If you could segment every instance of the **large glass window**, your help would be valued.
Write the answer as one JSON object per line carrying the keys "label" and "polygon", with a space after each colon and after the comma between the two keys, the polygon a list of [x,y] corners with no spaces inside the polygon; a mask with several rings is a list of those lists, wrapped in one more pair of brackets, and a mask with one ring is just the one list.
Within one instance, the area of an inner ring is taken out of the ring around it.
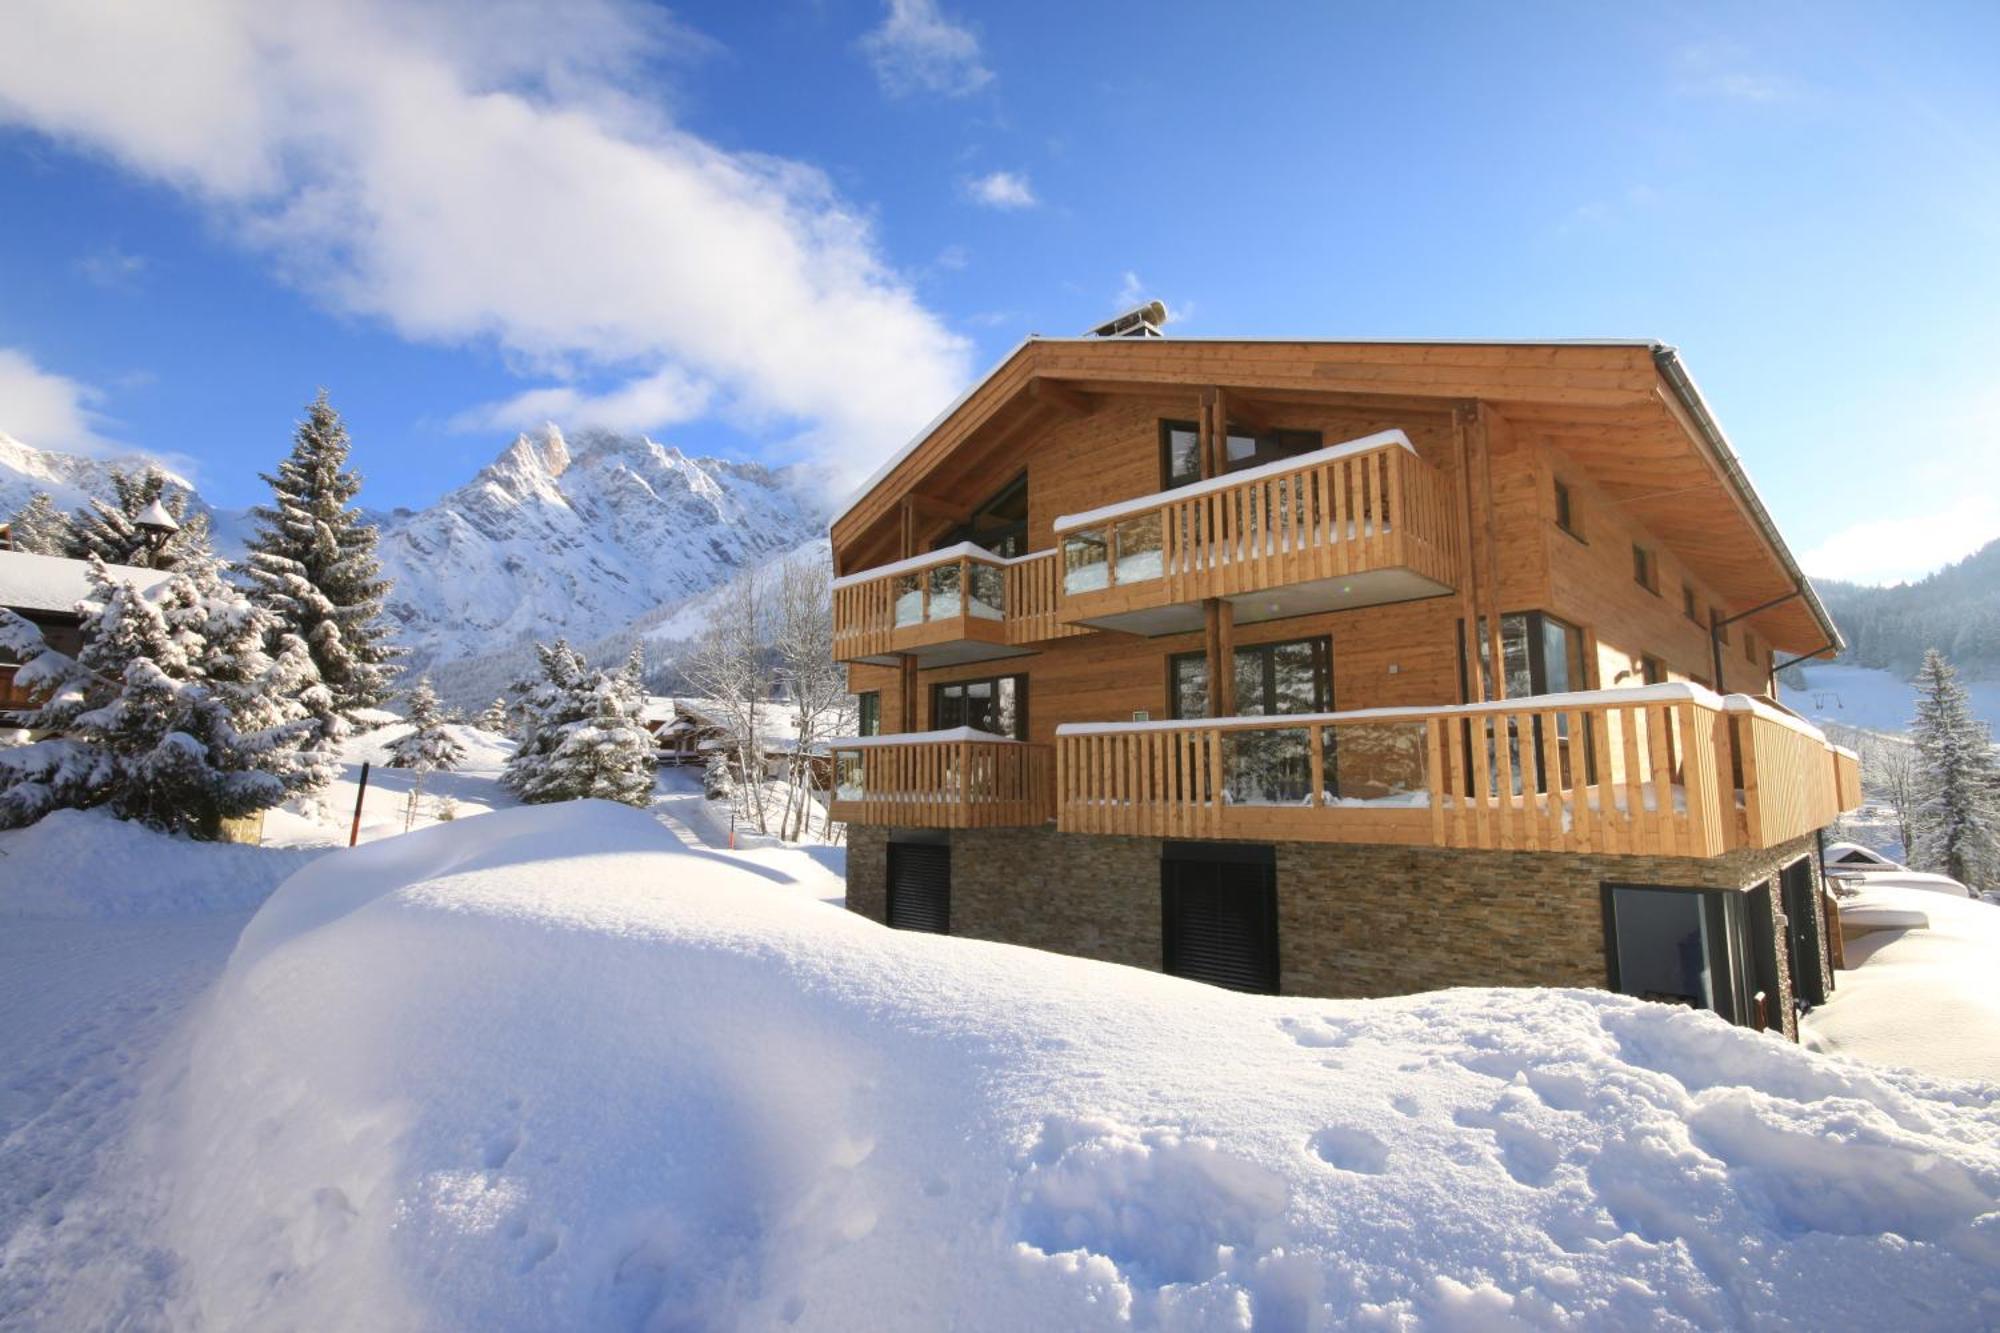
{"label": "large glass window", "polygon": [[1027,554],[1028,476],[1023,472],[999,491],[973,510],[967,522],[948,531],[934,543],[933,550],[970,541],[999,556],[1010,558]]}
{"label": "large glass window", "polygon": [[[1544,612],[1504,613],[1500,618],[1501,651],[1506,699],[1515,699],[1590,689],[1581,630]],[[1542,719],[1536,717],[1526,743],[1530,752],[1523,754],[1523,739],[1511,717],[1507,725],[1510,765],[1517,785],[1530,774],[1538,792],[1549,788],[1542,747]],[[1556,746],[1559,766],[1558,785],[1569,786],[1575,774],[1573,754],[1581,750],[1586,781],[1595,780],[1594,756],[1590,754],[1588,725],[1579,745],[1572,742],[1570,716],[1565,712],[1556,719]],[[1484,617],[1478,619],[1476,657],[1482,674],[1488,674],[1492,654]],[[1497,757],[1489,753],[1486,760],[1494,782],[1498,777]]]}
{"label": "large glass window", "polygon": [[880,692],[867,692],[857,695],[858,723],[858,734],[865,737],[879,735],[881,730]]}
{"label": "large glass window", "polygon": [[1027,739],[1027,678],[1023,676],[1005,676],[933,686],[932,728],[942,730],[965,727],[1019,740]]}
{"label": "large glass window", "polygon": [[[1324,712],[1332,710],[1331,642],[1322,637],[1236,648],[1234,658],[1237,715],[1246,716]],[[1205,653],[1177,654],[1170,659],[1172,687],[1170,700],[1175,718],[1192,719],[1208,715],[1208,677]]]}
{"label": "large glass window", "polygon": [[[1614,991],[1647,999],[1712,1010],[1745,1027],[1774,1020],[1776,997],[1771,981],[1776,965],[1774,946],[1751,918],[1760,905],[1755,893],[1613,885],[1605,889],[1610,982]],[[1759,992],[1765,1000],[1759,1013]]]}
{"label": "large glass window", "polygon": [[[1235,472],[1323,448],[1323,435],[1317,431],[1278,429],[1256,432],[1232,423],[1224,446],[1225,471]],[[1173,489],[1202,479],[1198,426],[1188,421],[1161,421],[1162,489]]]}

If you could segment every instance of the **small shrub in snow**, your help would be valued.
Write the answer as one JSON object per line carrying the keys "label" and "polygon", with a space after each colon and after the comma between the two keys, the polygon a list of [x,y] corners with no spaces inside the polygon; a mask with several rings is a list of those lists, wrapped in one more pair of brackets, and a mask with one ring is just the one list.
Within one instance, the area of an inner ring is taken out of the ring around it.
{"label": "small shrub in snow", "polygon": [[642,806],[650,803],[654,785],[655,742],[640,720],[644,697],[638,655],[616,674],[591,668],[567,642],[559,639],[554,645],[537,645],[543,679],[521,684],[523,722],[517,749],[503,771],[501,782],[528,804],[591,798]]}
{"label": "small shrub in snow", "polygon": [[47,646],[36,626],[0,610],[0,645],[25,660],[18,680],[48,700],[25,719],[44,739],[0,752],[0,828],[31,824],[52,809],[102,807],[162,830],[213,839],[223,819],[253,814],[328,783],[338,767],[333,746],[346,732],[302,642],[279,634],[275,656],[264,650],[272,621],[221,578],[219,562],[200,553],[183,559],[172,577],[154,597],[141,596],[129,582],[115,581],[95,558],[90,576],[95,598],[82,625],[83,646],[74,659]]}
{"label": "small shrub in snow", "polygon": [[407,720],[411,730],[390,743],[388,767],[414,769],[421,773],[454,770],[464,757],[463,749],[451,733],[437,696],[428,678],[424,677],[410,690],[407,700]]}

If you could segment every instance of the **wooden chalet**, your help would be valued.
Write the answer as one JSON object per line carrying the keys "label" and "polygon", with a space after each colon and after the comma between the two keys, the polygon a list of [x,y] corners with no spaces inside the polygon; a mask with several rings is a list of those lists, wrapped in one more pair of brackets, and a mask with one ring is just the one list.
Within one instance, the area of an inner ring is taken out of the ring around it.
{"label": "wooden chalet", "polygon": [[1784,660],[1836,652],[1841,640],[1674,349],[1653,342],[1331,342],[1110,337],[1030,338],[882,469],[832,522],[836,649],[861,700],[864,735],[836,745],[836,817],[850,824],[849,906],[880,919],[1106,958],[1248,989],[1332,996],[1387,994],[1457,984],[1595,985],[1715,1009],[1740,1022],[1784,1028],[1831,984],[1814,839],[1860,796],[1856,761],[1773,701]]}
{"label": "wooden chalet", "polygon": [[[58,651],[73,655],[81,648],[82,604],[93,598],[87,561],[22,552],[0,544],[0,609],[11,611],[37,626],[46,642]],[[38,701],[27,690],[14,683],[18,665],[5,648],[0,648],[0,725],[5,725],[9,714],[35,707]],[[114,564],[107,567],[114,577],[129,581],[142,591],[150,591],[171,577],[167,571]]]}

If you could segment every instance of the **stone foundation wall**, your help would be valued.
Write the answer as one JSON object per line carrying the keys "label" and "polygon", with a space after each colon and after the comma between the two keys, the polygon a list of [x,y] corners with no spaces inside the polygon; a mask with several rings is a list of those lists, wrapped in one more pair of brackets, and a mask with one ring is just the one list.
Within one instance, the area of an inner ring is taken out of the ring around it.
{"label": "stone foundation wall", "polygon": [[[1607,883],[1734,889],[1769,884],[1780,981],[1770,1015],[1794,1036],[1778,872],[1786,863],[1816,850],[1809,836],[1773,850],[1736,852],[1710,859],[1451,850],[1370,845],[1287,843],[1276,844],[1281,993],[1336,998],[1378,997],[1453,986],[1606,986],[1602,884]],[[951,932],[1157,970],[1163,965],[1158,839],[1063,834],[1044,828],[952,831]],[[849,826],[848,907],[877,921],[885,920],[888,828]]]}

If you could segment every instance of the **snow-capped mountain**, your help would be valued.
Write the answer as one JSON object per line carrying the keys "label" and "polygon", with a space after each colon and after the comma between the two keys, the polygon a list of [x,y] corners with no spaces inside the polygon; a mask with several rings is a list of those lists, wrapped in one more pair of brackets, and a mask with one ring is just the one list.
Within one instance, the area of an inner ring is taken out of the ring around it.
{"label": "snow-capped mountain", "polygon": [[593,640],[661,608],[705,591],[758,561],[783,554],[821,535],[824,517],[791,476],[756,464],[689,456],[641,437],[592,432],[570,441],[554,426],[518,438],[471,481],[422,511],[385,516],[381,549],[385,570],[397,583],[390,607],[415,665],[475,655],[558,634]]}
{"label": "snow-capped mountain", "polygon": [[[682,637],[672,611],[744,571],[824,538],[824,504],[789,470],[714,458],[693,458],[644,438],[589,431],[569,440],[553,425],[519,437],[470,481],[424,509],[372,513],[380,525],[383,568],[396,585],[387,605],[414,668],[492,655],[561,634],[586,644],[635,629],[651,640]],[[143,466],[146,460],[95,460],[34,448],[0,435],[0,518],[14,513],[36,490],[48,490],[61,508],[80,508],[88,496],[109,496],[111,465]],[[244,511],[213,511],[190,488],[192,505],[213,515],[222,553],[233,556],[248,528]]]}

